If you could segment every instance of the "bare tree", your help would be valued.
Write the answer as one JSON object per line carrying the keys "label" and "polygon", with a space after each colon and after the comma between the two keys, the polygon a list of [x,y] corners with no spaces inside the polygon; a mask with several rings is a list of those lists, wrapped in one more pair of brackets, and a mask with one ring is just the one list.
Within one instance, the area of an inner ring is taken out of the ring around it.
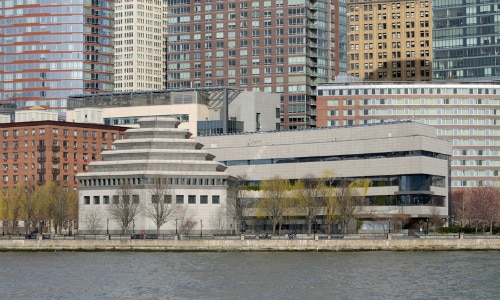
{"label": "bare tree", "polygon": [[84,218],[86,226],[91,233],[92,234],[96,234],[99,229],[102,228],[101,225],[103,221],[103,218],[102,211],[95,207],[87,211]]}
{"label": "bare tree", "polygon": [[464,195],[464,200],[465,214],[469,219],[473,221],[473,225],[476,226],[476,232],[477,230],[477,226],[481,226],[484,233],[486,225],[491,233],[492,231],[493,223],[500,221],[500,192],[498,188],[482,186],[467,189]]}
{"label": "bare tree", "polygon": [[198,224],[197,221],[195,221],[193,217],[188,217],[190,218],[185,219],[181,226],[181,231],[186,235],[190,235],[195,226]]}
{"label": "bare tree", "polygon": [[431,226],[432,229],[434,230],[441,225],[442,218],[437,207],[433,205],[432,204],[429,208],[429,222]]}
{"label": "bare tree", "polygon": [[250,188],[246,184],[246,175],[242,175],[237,177],[236,186],[236,192],[233,194],[236,196],[232,197],[232,196],[227,198],[227,211],[228,215],[234,220],[235,232],[238,226],[242,221],[245,217],[244,215],[245,211],[249,206],[248,197],[251,192]]}
{"label": "bare tree", "polygon": [[295,195],[300,212],[305,216],[308,226],[308,234],[311,234],[312,230],[312,226],[323,209],[323,200],[321,191],[322,179],[314,178],[312,174],[308,174],[302,179],[296,182],[295,187]]}
{"label": "bare tree", "polygon": [[341,179],[338,187],[336,187],[336,195],[338,207],[339,216],[342,226],[342,230],[343,234],[347,234],[350,221],[354,218],[354,213],[356,208],[362,203],[363,199],[366,195],[368,188],[371,183],[369,180],[365,179],[354,180],[348,183],[345,179]]}
{"label": "bare tree", "polygon": [[461,228],[464,220],[467,219],[465,207],[465,202],[464,198],[465,192],[464,188],[459,190],[453,190],[451,194],[450,204],[451,208],[453,222],[458,222],[458,220]]}
{"label": "bare tree", "polygon": [[133,196],[131,186],[127,183],[120,186],[113,198],[112,204],[108,207],[109,213],[111,218],[117,222],[122,228],[123,233],[127,234],[129,225],[140,212],[141,208],[138,195],[134,195]]}
{"label": "bare tree", "polygon": [[211,222],[214,226],[213,227],[217,229],[218,233],[222,233],[227,227],[226,221],[227,219],[227,214],[226,207],[223,206],[219,206],[214,214],[211,215]]}
{"label": "bare tree", "polygon": [[177,212],[176,205],[172,203],[172,193],[167,183],[167,178],[162,178],[158,177],[152,179],[152,184],[150,192],[151,201],[146,204],[145,207],[144,212],[147,217],[153,220],[154,224],[156,225],[156,229],[157,235],[159,235],[161,226],[162,226],[171,220],[175,218]]}
{"label": "bare tree", "polygon": [[275,234],[276,225],[278,228],[278,234],[281,234],[281,230],[284,218],[287,212],[291,207],[291,186],[288,179],[284,179],[279,176],[274,176],[273,178],[263,181],[261,185],[262,197],[257,206],[257,213],[259,217],[268,217],[271,219],[272,227],[272,233]]}
{"label": "bare tree", "polygon": [[189,207],[190,206],[185,205],[181,205],[177,207],[176,213],[176,217],[179,222],[180,226],[180,232],[189,235],[191,231],[197,223],[192,212]]}

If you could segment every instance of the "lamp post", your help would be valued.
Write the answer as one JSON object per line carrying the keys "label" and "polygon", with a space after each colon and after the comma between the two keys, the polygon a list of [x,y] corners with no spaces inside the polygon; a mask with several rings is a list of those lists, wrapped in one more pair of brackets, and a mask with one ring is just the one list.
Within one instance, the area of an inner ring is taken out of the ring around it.
{"label": "lamp post", "polygon": [[203,224],[201,218],[200,220],[200,239],[202,236],[202,232]]}
{"label": "lamp post", "polygon": [[[233,221],[231,225],[231,234],[234,235],[236,234],[236,231],[235,218],[231,218],[233,219]],[[233,223],[234,225],[234,230],[233,227]]]}
{"label": "lamp post", "polygon": [[429,218],[427,218],[426,221],[426,234],[428,234],[429,230]]}
{"label": "lamp post", "polygon": [[40,223],[40,234],[43,234],[43,220],[41,220]]}
{"label": "lamp post", "polygon": [[72,236],[72,227],[73,223],[72,225],[72,220],[70,220],[69,223],[69,236]]}
{"label": "lamp post", "polygon": [[133,224],[133,234],[135,234],[135,220],[134,219],[132,220]]}
{"label": "lamp post", "polygon": [[108,217],[107,222],[106,234],[109,235],[109,219]]}
{"label": "lamp post", "polygon": [[178,229],[177,225],[178,223],[178,219],[175,219],[175,223],[176,225],[175,230],[175,234],[178,235]]}
{"label": "lamp post", "polygon": [[246,225],[247,225],[245,220],[243,219],[242,218],[241,223],[240,232],[243,233],[247,232],[246,231]]}
{"label": "lamp post", "polygon": [[392,220],[388,219],[388,233],[391,233],[391,221]]}

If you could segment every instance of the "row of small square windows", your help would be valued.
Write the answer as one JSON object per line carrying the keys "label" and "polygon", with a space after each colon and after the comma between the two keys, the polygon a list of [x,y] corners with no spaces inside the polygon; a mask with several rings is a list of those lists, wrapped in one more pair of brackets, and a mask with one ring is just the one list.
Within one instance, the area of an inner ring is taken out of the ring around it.
{"label": "row of small square windows", "polygon": [[[80,180],[80,186],[118,186],[127,184],[129,185],[133,185],[152,184],[156,181],[160,179],[150,178],[152,179],[144,178],[109,178],[105,179],[88,179]],[[170,185],[226,185],[226,179],[220,178],[161,178],[161,183],[159,184]]]}
{"label": "row of small square windows", "polygon": [[[130,197],[128,195],[124,195],[120,198],[118,195],[112,196],[112,204],[127,203],[130,201]],[[184,204],[185,200],[185,195],[175,195],[175,204]],[[187,204],[197,204],[197,199],[196,195],[187,195]],[[199,195],[199,204],[208,204],[209,195]],[[220,195],[211,195],[211,204],[220,204]],[[172,195],[164,195],[163,203],[168,204],[172,203]],[[102,203],[106,205],[110,204],[110,196],[104,195],[102,198]],[[97,205],[101,204],[101,196],[93,196],[93,204]],[[84,196],[84,205],[91,205],[91,196]],[[132,203],[139,204],[139,195],[132,195]],[[159,196],[157,195],[151,195],[151,203],[157,203]]]}

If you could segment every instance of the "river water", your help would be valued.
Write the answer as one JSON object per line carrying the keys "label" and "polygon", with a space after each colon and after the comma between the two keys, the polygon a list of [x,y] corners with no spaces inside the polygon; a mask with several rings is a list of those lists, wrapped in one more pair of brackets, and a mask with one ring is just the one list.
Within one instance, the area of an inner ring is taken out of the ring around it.
{"label": "river water", "polygon": [[204,252],[0,252],[0,299],[302,299],[498,299],[500,295],[500,252],[458,252],[281,252],[277,253],[267,252],[218,253]]}

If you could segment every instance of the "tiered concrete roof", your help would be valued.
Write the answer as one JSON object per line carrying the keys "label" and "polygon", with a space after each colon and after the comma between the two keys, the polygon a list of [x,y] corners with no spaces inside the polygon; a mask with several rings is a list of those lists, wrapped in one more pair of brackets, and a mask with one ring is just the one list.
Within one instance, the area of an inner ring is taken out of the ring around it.
{"label": "tiered concrete roof", "polygon": [[141,175],[146,177],[157,176],[161,177],[204,176],[223,178],[228,176],[225,172],[226,166],[214,160],[215,156],[202,150],[203,145],[194,140],[190,139],[191,135],[187,130],[178,128],[179,123],[176,119],[151,117],[152,118],[142,118],[138,121],[140,128],[126,130],[127,139],[114,141],[113,145],[115,149],[102,152],[103,161],[89,163],[91,171],[86,173],[78,174],[79,179],[85,179],[109,177],[124,177]]}

